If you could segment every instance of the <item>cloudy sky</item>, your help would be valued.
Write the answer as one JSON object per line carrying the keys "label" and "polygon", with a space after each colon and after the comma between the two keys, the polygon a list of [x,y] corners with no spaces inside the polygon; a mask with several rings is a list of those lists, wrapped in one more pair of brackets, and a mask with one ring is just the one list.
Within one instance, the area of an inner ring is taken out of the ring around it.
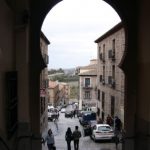
{"label": "cloudy sky", "polygon": [[49,64],[48,68],[71,68],[79,66],[84,66],[89,64],[90,59],[96,58],[97,49],[97,45],[94,41],[118,23],[120,22],[120,18],[113,8],[102,0],[64,0],[59,3],[54,7],[52,9],[46,17],[42,27],[42,30],[51,43],[48,48],[49,54]]}

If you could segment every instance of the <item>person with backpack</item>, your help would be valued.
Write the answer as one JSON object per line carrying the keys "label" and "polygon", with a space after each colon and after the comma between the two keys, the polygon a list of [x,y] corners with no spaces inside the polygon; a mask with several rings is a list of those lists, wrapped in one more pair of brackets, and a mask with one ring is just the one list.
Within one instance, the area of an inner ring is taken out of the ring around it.
{"label": "person with backpack", "polygon": [[73,133],[74,146],[74,150],[78,150],[79,148],[79,140],[81,136],[81,132],[78,130],[78,126],[75,126],[75,131]]}
{"label": "person with backpack", "polygon": [[68,150],[71,150],[71,140],[73,139],[73,135],[70,127],[69,126],[66,132],[65,137],[67,144]]}

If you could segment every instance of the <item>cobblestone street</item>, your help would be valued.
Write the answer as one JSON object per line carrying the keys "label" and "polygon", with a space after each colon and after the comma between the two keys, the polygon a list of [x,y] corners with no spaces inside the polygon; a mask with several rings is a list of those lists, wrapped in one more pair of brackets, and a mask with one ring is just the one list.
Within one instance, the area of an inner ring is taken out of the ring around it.
{"label": "cobblestone street", "polygon": [[[82,137],[80,139],[79,150],[116,150],[115,144],[114,143],[106,142],[96,142],[96,143],[88,137],[83,137],[83,133],[82,126],[80,126],[78,118],[66,118],[64,117],[64,113],[60,113],[60,115],[58,123],[58,132],[54,123],[55,122],[49,122],[48,125],[49,126],[48,128],[51,128],[55,137],[55,141],[56,149],[59,150],[67,150],[67,145],[65,139],[65,133],[68,127],[71,127],[72,131],[74,131],[75,126],[78,125],[80,130],[82,133]],[[42,145],[42,150],[49,150],[47,149],[47,145],[45,142],[45,145]],[[117,150],[121,150],[121,144],[119,144]],[[46,129],[44,133],[43,134],[43,138],[46,134],[48,129]],[[74,150],[73,143],[72,141],[71,145],[71,149]]]}

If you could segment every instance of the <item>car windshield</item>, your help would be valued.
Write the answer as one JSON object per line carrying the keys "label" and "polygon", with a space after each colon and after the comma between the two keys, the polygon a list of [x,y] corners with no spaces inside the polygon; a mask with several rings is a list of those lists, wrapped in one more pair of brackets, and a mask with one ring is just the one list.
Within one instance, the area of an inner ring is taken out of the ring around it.
{"label": "car windshield", "polygon": [[108,126],[99,126],[98,129],[100,131],[110,131],[112,129]]}

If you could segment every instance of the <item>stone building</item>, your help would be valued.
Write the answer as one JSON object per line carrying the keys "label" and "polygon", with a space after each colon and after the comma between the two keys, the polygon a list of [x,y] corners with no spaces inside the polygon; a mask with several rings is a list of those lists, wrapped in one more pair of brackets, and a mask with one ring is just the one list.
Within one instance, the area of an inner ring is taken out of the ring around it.
{"label": "stone building", "polygon": [[92,59],[94,60],[91,60],[89,65],[88,66],[80,67],[78,68],[79,82],[79,110],[85,109],[88,108],[86,109],[93,107],[97,107],[97,97],[96,88],[97,82],[96,84],[97,72],[96,68],[97,64],[97,60],[96,59]]}
{"label": "stone building", "polygon": [[55,81],[49,81],[49,86],[48,91],[49,95],[48,102],[49,105],[53,105],[55,107],[60,105],[64,105],[69,103],[70,88],[68,84],[66,83]]}
{"label": "stone building", "polygon": [[49,96],[48,100],[48,104],[53,106],[57,106],[57,105],[59,102],[59,92],[60,94],[59,89],[59,83],[56,81],[49,81],[49,85],[48,92]]}
{"label": "stone building", "polygon": [[96,40],[97,46],[97,80],[98,86],[97,84],[98,100],[98,107],[100,112],[98,116],[104,120],[105,120],[108,114],[112,116],[113,118],[116,114],[124,123],[124,85],[125,87],[124,81],[125,79],[123,71],[119,68],[119,64],[121,63],[125,49],[125,34],[124,29],[121,22],[114,27],[107,32]]}
{"label": "stone building", "polygon": [[[40,45],[41,27],[47,15],[61,0],[4,0],[0,0],[0,17],[1,21],[0,26],[0,139],[1,137],[0,149],[23,150],[42,150],[40,127],[40,98],[39,94],[40,84],[40,73],[46,66],[41,54]],[[150,150],[150,99],[150,41],[150,20],[148,16],[150,16],[150,1],[146,0],[103,0],[106,2],[117,12],[121,19],[125,30],[125,52],[122,60],[119,66],[125,73],[124,119],[125,141],[122,145],[123,150]]]}
{"label": "stone building", "polygon": [[68,104],[69,102],[70,92],[70,88],[69,84],[63,82],[59,82],[59,104],[63,106],[64,105]]}
{"label": "stone building", "polygon": [[[41,132],[44,131],[44,130],[47,126],[48,122],[47,121],[47,113],[48,97],[48,68],[46,67],[43,69],[42,70],[40,74],[40,116],[41,114],[40,120]],[[46,65],[49,63],[48,49],[48,45],[51,43],[49,41],[42,31],[41,30],[40,45],[41,53],[44,61]]]}

